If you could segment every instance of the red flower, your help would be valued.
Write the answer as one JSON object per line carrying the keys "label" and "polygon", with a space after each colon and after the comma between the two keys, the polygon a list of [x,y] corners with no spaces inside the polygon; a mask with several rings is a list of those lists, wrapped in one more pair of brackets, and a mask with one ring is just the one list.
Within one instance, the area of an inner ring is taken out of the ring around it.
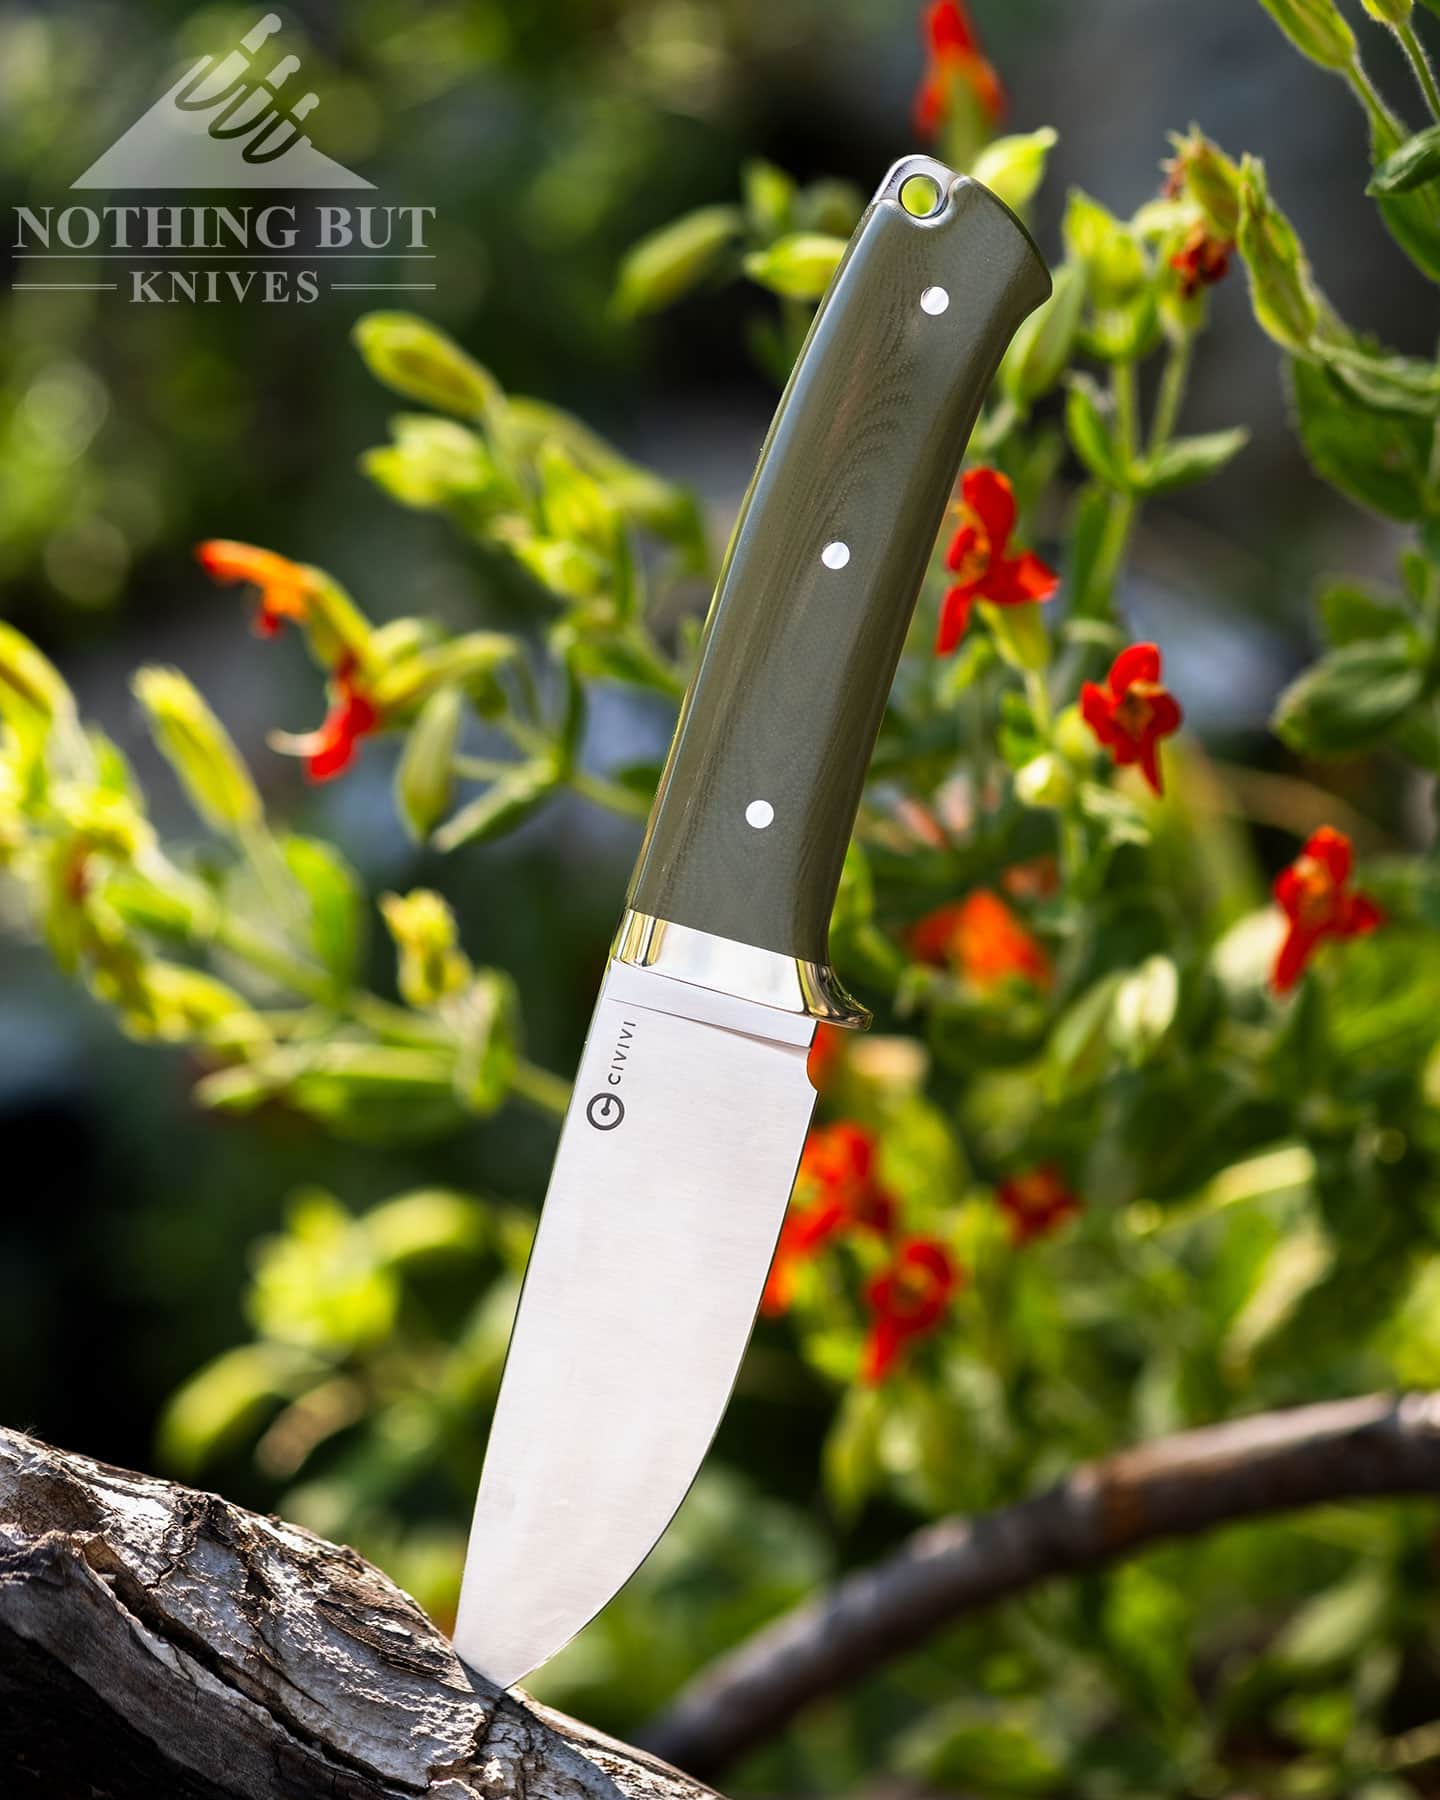
{"label": "red flower", "polygon": [[1007,553],[1017,514],[1012,487],[1007,478],[996,470],[982,467],[966,471],[961,484],[961,501],[965,520],[953,537],[946,556],[946,567],[957,577],[944,596],[935,648],[937,654],[947,654],[955,649],[965,631],[974,601],[980,599],[1002,607],[1049,600],[1059,585],[1059,576],[1031,551],[1012,556]]}
{"label": "red flower", "polygon": [[963,1278],[946,1248],[934,1239],[912,1239],[900,1246],[891,1264],[868,1285],[865,1296],[872,1318],[862,1354],[860,1377],[866,1384],[876,1385],[888,1375],[909,1343],[934,1331],[943,1320]]}
{"label": "red flower", "polygon": [[844,1054],[846,1032],[838,1027],[820,1022],[816,1028],[807,1060],[807,1070],[812,1086],[819,1092],[823,1092],[836,1072]]}
{"label": "red flower", "polygon": [[301,621],[307,616],[307,595],[311,580],[305,569],[274,552],[230,540],[209,540],[196,547],[196,558],[211,577],[224,584],[250,582],[261,589],[260,605],[253,626],[258,635],[268,637],[277,634],[286,618]]}
{"label": "red flower", "polygon": [[1213,285],[1226,277],[1234,244],[1211,236],[1203,222],[1196,222],[1181,249],[1171,256],[1169,266],[1178,273],[1180,293],[1185,300],[1193,299],[1202,287]]}
{"label": "red flower", "polygon": [[967,896],[963,901],[940,908],[918,921],[910,930],[908,942],[913,955],[921,962],[957,969],[971,985],[983,993],[991,993],[1017,980],[1044,991],[1052,981],[1051,963],[1044,948],[996,893],[981,889]]}
{"label": "red flower", "polygon": [[1292,990],[1314,951],[1325,938],[1340,940],[1368,934],[1384,922],[1384,913],[1371,898],[1348,889],[1353,863],[1353,848],[1347,836],[1328,826],[1314,832],[1297,859],[1275,879],[1273,895],[1290,923],[1272,972],[1272,986],[1279,995]]}
{"label": "red flower", "polygon": [[991,125],[1001,119],[1006,105],[1004,91],[995,69],[984,56],[962,0],[933,0],[924,13],[923,34],[926,51],[926,70],[914,101],[914,125],[920,134],[933,137],[950,114],[959,91],[967,89]]}
{"label": "red flower", "polygon": [[1047,1163],[1013,1176],[999,1185],[996,1191],[996,1202],[1008,1218],[1013,1242],[1018,1246],[1053,1233],[1081,1210],[1081,1201],[1068,1186],[1062,1171],[1057,1164]]}
{"label": "red flower", "polygon": [[382,719],[377,705],[362,689],[358,680],[358,665],[354,657],[347,655],[334,671],[330,686],[330,708],[320,727],[314,732],[299,735],[275,734],[271,741],[279,749],[305,758],[307,774],[315,781],[329,780],[343,772],[354,759],[359,740],[377,729]]}
{"label": "red flower", "polygon": [[1089,681],[1082,686],[1080,701],[1082,715],[1100,742],[1108,748],[1117,766],[1137,765],[1156,795],[1163,791],[1157,751],[1161,739],[1177,731],[1183,718],[1180,706],[1160,681],[1161,655],[1154,643],[1140,643],[1123,650],[1112,665],[1105,689]]}
{"label": "red flower", "polygon": [[795,1267],[847,1227],[865,1228],[885,1237],[893,1229],[896,1207],[893,1196],[879,1185],[876,1167],[875,1136],[858,1125],[844,1121],[812,1130],[807,1139],[797,1176],[796,1198],[784,1223],[762,1302],[763,1311],[772,1314],[784,1311],[792,1296]]}

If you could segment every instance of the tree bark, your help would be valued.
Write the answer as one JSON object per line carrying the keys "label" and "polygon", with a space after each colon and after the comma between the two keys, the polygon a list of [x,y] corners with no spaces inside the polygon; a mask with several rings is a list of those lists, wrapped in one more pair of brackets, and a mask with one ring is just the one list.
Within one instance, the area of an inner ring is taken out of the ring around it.
{"label": "tree bark", "polygon": [[712,1778],[748,1749],[775,1736],[806,1704],[849,1686],[951,1622],[1058,1575],[1099,1568],[1144,1545],[1272,1513],[1326,1502],[1440,1492],[1440,1392],[1396,1397],[1381,1394],[1263,1414],[1175,1434],[1083,1466],[1049,1491],[981,1517],[944,1519],[914,1534],[897,1552],[779,1618],[696,1677],[644,1736],[652,1750],[691,1771]]}
{"label": "tree bark", "polygon": [[388,1800],[423,1794],[434,1800],[698,1800],[710,1791],[647,1755],[469,1676],[446,1640],[403,1592],[354,1552],[201,1492],[111,1468],[0,1428],[0,1793],[68,1800]]}

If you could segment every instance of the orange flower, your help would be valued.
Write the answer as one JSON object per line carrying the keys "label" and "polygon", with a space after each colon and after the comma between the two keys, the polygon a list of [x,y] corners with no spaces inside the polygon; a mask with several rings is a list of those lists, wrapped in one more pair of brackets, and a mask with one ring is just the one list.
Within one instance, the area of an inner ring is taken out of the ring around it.
{"label": "orange flower", "polygon": [[1047,1163],[1016,1175],[1001,1183],[996,1190],[996,1202],[1008,1218],[1013,1242],[1018,1246],[1050,1234],[1081,1211],[1081,1200],[1068,1186],[1058,1164]]}
{"label": "orange flower", "polygon": [[901,1245],[890,1265],[867,1286],[865,1297],[872,1317],[862,1354],[860,1374],[864,1383],[874,1385],[886,1378],[910,1343],[933,1332],[943,1321],[953,1298],[963,1284],[963,1275],[943,1245],[934,1239],[916,1238]]}
{"label": "orange flower", "polygon": [[359,684],[356,658],[347,655],[334,671],[330,685],[330,706],[324,721],[316,731],[300,735],[274,734],[271,744],[287,753],[304,757],[308,776],[315,781],[329,780],[343,772],[354,759],[359,740],[376,730],[381,722],[380,710]]}
{"label": "orange flower", "polygon": [[1059,576],[1032,552],[1007,554],[1016,519],[1016,507],[1011,482],[997,470],[984,467],[966,471],[961,484],[961,502],[964,521],[953,537],[946,555],[946,566],[955,577],[943,600],[935,647],[937,654],[948,654],[957,646],[967,627],[973,603],[978,599],[1001,607],[1048,601],[1059,586]]}
{"label": "orange flower", "polygon": [[1146,781],[1157,795],[1163,791],[1157,751],[1161,739],[1178,731],[1183,717],[1179,704],[1161,682],[1161,654],[1154,643],[1138,643],[1122,651],[1113,664],[1104,689],[1091,681],[1083,684],[1079,701],[1083,718],[1100,742],[1109,749],[1116,766],[1138,765]]}
{"label": "orange flower", "polygon": [[1290,923],[1272,972],[1272,986],[1279,995],[1289,992],[1296,984],[1314,951],[1325,938],[1340,940],[1371,933],[1385,920],[1377,902],[1348,888],[1353,865],[1353,849],[1349,838],[1331,827],[1322,827],[1311,836],[1298,858],[1275,879],[1273,895]]}
{"label": "orange flower", "polygon": [[913,118],[916,130],[923,136],[933,137],[953,111],[956,98],[967,90],[988,122],[993,125],[1004,115],[1005,93],[995,70],[982,51],[962,0],[933,0],[924,13],[922,30],[926,54],[925,72],[915,98]]}
{"label": "orange flower", "polygon": [[195,554],[202,567],[213,579],[226,584],[249,582],[261,589],[260,605],[254,621],[256,634],[267,637],[277,634],[286,618],[302,622],[307,615],[307,596],[311,578],[301,566],[273,552],[239,542],[224,540],[209,540],[197,546]]}
{"label": "orange flower", "polygon": [[848,1227],[858,1227],[885,1236],[892,1231],[897,1207],[892,1195],[880,1186],[876,1168],[877,1145],[873,1134],[853,1123],[842,1121],[810,1131],[798,1171],[794,1201],[784,1223],[762,1301],[762,1309],[770,1315],[784,1311],[792,1298],[795,1267]]}
{"label": "orange flower", "polygon": [[1223,279],[1228,272],[1234,243],[1211,236],[1203,222],[1196,222],[1181,249],[1171,256],[1168,265],[1178,273],[1181,296],[1186,300],[1193,299],[1202,287],[1213,285]]}
{"label": "orange flower", "polygon": [[924,916],[911,929],[908,940],[912,954],[922,963],[957,969],[974,988],[987,995],[1017,980],[1044,992],[1052,982],[1052,969],[1047,952],[1000,897],[991,891],[982,889]]}

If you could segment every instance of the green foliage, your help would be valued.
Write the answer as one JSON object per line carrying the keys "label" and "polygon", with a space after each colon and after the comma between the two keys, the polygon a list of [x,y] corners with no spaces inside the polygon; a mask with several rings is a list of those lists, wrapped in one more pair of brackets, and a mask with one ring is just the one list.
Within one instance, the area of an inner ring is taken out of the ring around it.
{"label": "green foliage", "polygon": [[[783,1493],[713,1464],[641,1577],[541,1679],[547,1696],[627,1730],[744,1633],[928,1519],[1014,1503],[1078,1464],[1165,1431],[1392,1382],[1438,1383],[1440,886],[1434,867],[1313,784],[1313,764],[1344,757],[1351,801],[1440,767],[1440,536],[1436,530],[1440,372],[1362,336],[1334,312],[1259,161],[1232,157],[1194,129],[1176,140],[1171,182],[1128,219],[1073,191],[1053,299],[1016,337],[967,456],[1009,480],[1018,522],[997,556],[1053,559],[1065,579],[1043,605],[980,586],[955,656],[932,652],[942,598],[959,574],[937,554],[886,719],[832,924],[834,960],[879,1019],[871,1038],[830,1048],[818,1119],[859,1132],[874,1154],[862,1211],[802,1258],[744,1373],[735,1424],[783,1442]],[[659,770],[590,766],[589,705],[600,683],[677,705],[694,658],[695,632],[670,628],[680,585],[710,565],[696,501],[551,403],[518,395],[426,320],[391,312],[361,320],[354,339],[371,373],[411,404],[361,466],[383,495],[444,520],[517,608],[510,629],[453,631],[348,594],[324,571],[288,565],[281,619],[302,635],[334,707],[365,701],[365,756],[394,752],[394,804],[437,885],[378,898],[383,955],[369,953],[373,904],[337,846],[275,826],[220,720],[177,671],[142,671],[135,692],[203,832],[201,845],[166,843],[116,747],[83,724],[64,678],[21,633],[0,625],[0,858],[48,951],[135,1035],[189,1049],[198,1103],[239,1118],[273,1110],[376,1146],[447,1134],[516,1102],[559,1114],[566,1088],[523,1057],[523,993],[460,938],[443,857],[464,845],[466,878],[504,880],[496,846],[562,794],[640,822]],[[1436,1676],[1425,1570],[1433,1519],[1399,1503],[1252,1526],[1059,1584],[946,1636],[798,1728],[745,1774],[763,1792],[842,1791],[881,1765],[920,1785],[996,1794],[1412,1793],[1413,1700]],[[159,1431],[166,1466],[199,1475],[248,1454],[285,1513],[374,1553],[445,1619],[454,1603],[468,1511],[534,1210],[425,1187],[358,1214],[329,1193],[303,1189],[255,1252],[244,1306],[253,1339],[208,1363],[176,1394]],[[1183,431],[1192,356],[1230,251],[1244,263],[1256,323],[1283,352],[1299,440],[1320,482],[1406,530],[1393,592],[1339,577],[1319,597],[1325,648],[1278,698],[1274,768],[1237,772],[1167,735],[1155,791],[1095,728],[1096,705],[1144,714],[1184,671],[1113,694],[1108,671],[1131,640],[1121,583],[1138,519],[1241,455],[1246,427]],[[753,160],[737,173],[738,197],[654,231],[622,263],[613,304],[631,322],[742,275],[770,295],[749,339],[764,368],[783,380],[860,210],[860,196]],[[1351,85],[1367,111],[1380,216],[1423,273],[1440,276],[1432,128],[1412,135],[1367,83],[1353,29],[1330,0],[1264,0],[1297,48]],[[1351,886],[1384,909],[1368,936],[1329,916],[1293,993],[1277,992],[1277,954],[1292,917],[1266,902],[1274,833],[1276,792],[1306,821],[1285,850],[1310,905],[1318,866],[1304,841],[1327,820],[1356,837]],[[898,1234],[940,1247],[956,1275],[939,1317],[870,1381],[877,1300]],[[1056,142],[1046,129],[980,147],[971,170],[1020,208],[1033,200]],[[1373,2],[1408,54],[1409,7]],[[1061,1201],[1045,1218],[1024,1214],[1026,1185]],[[797,1215],[817,1201],[813,1166],[796,1189]]]}

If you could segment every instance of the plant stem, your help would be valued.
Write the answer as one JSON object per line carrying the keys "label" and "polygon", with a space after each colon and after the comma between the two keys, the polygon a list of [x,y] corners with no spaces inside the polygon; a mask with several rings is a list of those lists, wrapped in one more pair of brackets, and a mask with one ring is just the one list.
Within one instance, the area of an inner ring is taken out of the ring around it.
{"label": "plant stem", "polygon": [[597,804],[625,816],[643,819],[648,818],[652,802],[641,792],[627,788],[621,784],[576,768],[570,775],[569,784],[577,793]]}
{"label": "plant stem", "polygon": [[1369,78],[1357,57],[1345,72],[1346,80],[1370,119],[1373,127],[1387,129],[1401,139],[1407,135],[1402,123],[1390,109]]}
{"label": "plant stem", "polygon": [[1409,20],[1395,25],[1395,32],[1411,64],[1433,119],[1440,124],[1440,93],[1427,54]]}
{"label": "plant stem", "polygon": [[259,972],[306,999],[334,1008],[339,1002],[334,982],[327,972],[315,965],[293,955],[235,916],[221,912],[214,922],[207,941],[233,954]]}
{"label": "plant stem", "polygon": [[568,1108],[571,1094],[571,1083],[523,1059],[518,1059],[514,1068],[512,1082],[514,1092],[540,1109],[563,1117]]}
{"label": "plant stem", "polygon": [[509,761],[459,754],[452,758],[451,766],[453,774],[463,779],[493,781],[513,773],[517,765]]}
{"label": "plant stem", "polygon": [[1044,741],[1049,742],[1053,729],[1053,714],[1047,682],[1043,672],[1026,669],[1023,674],[1026,693],[1037,730]]}
{"label": "plant stem", "polygon": [[1153,457],[1173,436],[1188,384],[1194,340],[1191,333],[1186,332],[1171,341],[1161,380],[1151,427],[1149,453]]}

